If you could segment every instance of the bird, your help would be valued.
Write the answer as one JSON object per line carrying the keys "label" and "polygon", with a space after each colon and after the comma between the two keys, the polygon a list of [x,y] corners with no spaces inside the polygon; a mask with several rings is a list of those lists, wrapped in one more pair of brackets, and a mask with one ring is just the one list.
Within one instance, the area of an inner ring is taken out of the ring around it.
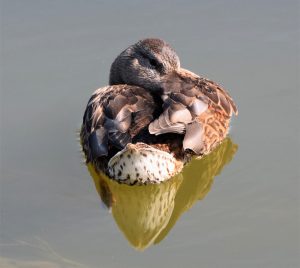
{"label": "bird", "polygon": [[159,183],[167,180],[182,170],[183,166],[194,156],[200,157],[209,153],[224,140],[228,133],[230,121],[233,114],[237,115],[238,111],[234,101],[226,90],[213,81],[200,76],[180,66],[180,60],[176,52],[166,41],[156,38],[145,38],[130,46],[118,55],[111,65],[109,79],[109,85],[98,89],[91,96],[86,107],[80,132],[81,145],[86,158],[86,163],[92,163],[98,170],[117,182],[133,185]]}

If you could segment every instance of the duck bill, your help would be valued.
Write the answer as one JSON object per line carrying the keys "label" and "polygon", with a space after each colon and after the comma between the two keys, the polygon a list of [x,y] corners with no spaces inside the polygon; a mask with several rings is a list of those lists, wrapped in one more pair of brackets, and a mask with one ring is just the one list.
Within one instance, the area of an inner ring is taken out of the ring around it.
{"label": "duck bill", "polygon": [[174,93],[178,92],[182,89],[188,87],[194,87],[198,82],[200,78],[198,75],[188,70],[183,68],[179,68],[179,69],[172,72],[166,75],[163,80],[162,85],[162,89],[163,93],[162,95],[166,96],[172,92]]}
{"label": "duck bill", "polygon": [[177,74],[182,77],[187,77],[192,78],[196,80],[200,78],[200,76],[187,69],[181,68],[177,71]]}

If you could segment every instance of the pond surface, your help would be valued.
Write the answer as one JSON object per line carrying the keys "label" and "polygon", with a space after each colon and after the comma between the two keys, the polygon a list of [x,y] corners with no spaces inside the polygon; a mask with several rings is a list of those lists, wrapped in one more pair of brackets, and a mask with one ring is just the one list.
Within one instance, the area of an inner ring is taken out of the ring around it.
{"label": "pond surface", "polygon": [[[55,0],[51,1],[17,0],[3,0],[1,10],[1,109],[0,254],[1,267],[236,267],[300,267],[299,154],[299,1],[207,1],[103,1]],[[119,52],[143,37],[160,37],[171,43],[181,58],[182,66],[217,82],[229,90],[239,107],[239,116],[233,120],[230,137],[210,155],[200,160],[195,160],[178,176],[165,184],[142,187],[132,187],[116,184],[103,177],[95,176],[93,168],[85,166],[78,141],[78,131],[87,101],[94,90],[107,84],[110,65]]]}

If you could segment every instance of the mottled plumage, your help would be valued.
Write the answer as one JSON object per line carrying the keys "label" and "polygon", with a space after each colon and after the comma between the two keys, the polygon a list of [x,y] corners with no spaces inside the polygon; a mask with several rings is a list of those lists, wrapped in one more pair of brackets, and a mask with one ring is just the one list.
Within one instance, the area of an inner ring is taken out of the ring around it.
{"label": "mottled plumage", "polygon": [[83,122],[81,136],[83,147],[87,157],[87,162],[100,157],[109,157],[113,156],[109,149],[116,148],[112,151],[123,149],[129,143],[131,143],[133,138],[153,120],[155,105],[154,99],[151,94],[142,88],[135,86],[124,85],[119,85],[109,86],[96,90],[89,101],[83,118]]}
{"label": "mottled plumage", "polygon": [[125,183],[132,184],[157,183],[169,178],[181,169],[184,163],[193,155],[202,155],[208,153],[225,138],[228,132],[230,119],[233,113],[237,114],[237,109],[233,101],[227,92],[217,84],[180,67],[179,58],[173,49],[164,41],[157,39],[145,39],[131,46],[120,54],[112,64],[110,74],[110,86],[96,90],[89,101],[83,119],[83,124],[81,130],[81,139],[84,153],[88,162],[92,162],[97,168],[112,178]]}
{"label": "mottled plumage", "polygon": [[224,139],[228,132],[230,119],[233,113],[237,114],[237,109],[232,99],[227,92],[214,82],[198,76],[187,70],[181,69],[179,72],[171,73],[166,79],[163,86],[164,89],[163,94],[164,98],[163,111],[159,118],[149,125],[149,133],[157,135],[170,132],[177,133],[185,133],[183,144],[183,148],[192,150],[197,155],[208,153],[221,141]]}

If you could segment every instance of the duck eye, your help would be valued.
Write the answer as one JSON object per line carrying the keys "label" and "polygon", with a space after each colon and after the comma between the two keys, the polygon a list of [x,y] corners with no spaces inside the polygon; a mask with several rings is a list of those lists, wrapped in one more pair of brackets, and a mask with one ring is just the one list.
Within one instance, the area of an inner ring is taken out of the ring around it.
{"label": "duck eye", "polygon": [[149,61],[152,66],[156,68],[157,66],[158,68],[159,64],[155,59],[150,59]]}

